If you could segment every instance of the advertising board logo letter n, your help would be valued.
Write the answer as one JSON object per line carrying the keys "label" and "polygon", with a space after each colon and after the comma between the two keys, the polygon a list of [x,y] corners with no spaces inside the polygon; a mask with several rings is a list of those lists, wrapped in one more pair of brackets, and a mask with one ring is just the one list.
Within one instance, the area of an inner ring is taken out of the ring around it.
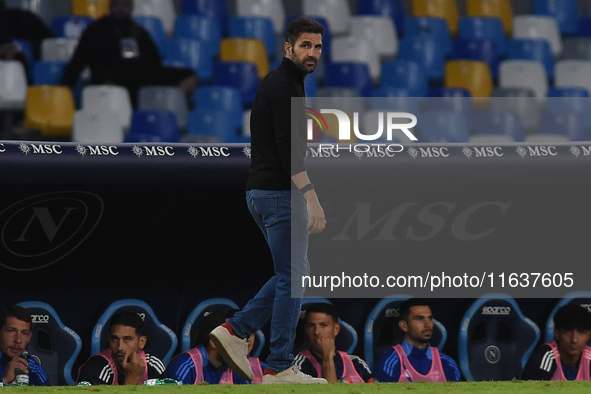
{"label": "advertising board logo letter n", "polygon": [[64,208],[65,213],[57,224],[51,215],[48,208],[41,207],[33,208],[34,212],[20,236],[14,241],[17,242],[25,242],[29,241],[25,237],[32,223],[37,219],[41,225],[41,226],[49,241],[52,243],[60,228],[70,213],[77,208],[69,207]]}

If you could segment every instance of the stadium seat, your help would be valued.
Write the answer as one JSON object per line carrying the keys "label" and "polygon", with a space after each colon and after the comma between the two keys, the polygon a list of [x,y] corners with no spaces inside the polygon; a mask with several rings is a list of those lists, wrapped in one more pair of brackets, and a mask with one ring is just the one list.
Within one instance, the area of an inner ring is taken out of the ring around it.
{"label": "stadium seat", "polygon": [[65,86],[55,86],[42,85],[28,87],[25,109],[24,127],[30,129],[40,130],[43,135],[50,136],[70,136],[75,108],[74,101],[71,90]]}
{"label": "stadium seat", "polygon": [[211,85],[210,86],[198,87],[191,98],[197,108],[225,111],[230,118],[235,121],[237,127],[242,127],[242,122],[243,104],[240,92],[237,88],[229,86]]}
{"label": "stadium seat", "polygon": [[591,60],[591,37],[573,37],[563,40],[563,49],[561,55],[561,59],[580,60]]}
{"label": "stadium seat", "polygon": [[164,64],[171,66],[178,66],[191,68],[196,72],[201,80],[207,81],[213,76],[213,59],[212,50],[209,43],[193,39],[177,37],[173,37],[169,41],[166,48],[166,52],[164,58]]}
{"label": "stadium seat", "polygon": [[[213,298],[201,302],[194,308],[188,317],[184,325],[181,340],[181,353],[186,351],[198,345],[194,342],[201,320],[210,312],[217,311],[228,312],[234,310],[239,310],[237,304],[231,300],[223,298]],[[258,330],[255,334],[255,343],[250,355],[252,357],[259,357],[265,342],[265,337],[261,330]]]}
{"label": "stadium seat", "polygon": [[379,80],[381,73],[381,62],[377,51],[371,41],[349,36],[345,37],[337,37],[332,40],[331,59],[332,62],[360,62],[368,65],[372,79],[377,82]]}
{"label": "stadium seat", "polygon": [[286,16],[283,4],[281,0],[242,0],[236,2],[236,15],[241,16],[264,17],[268,18],[272,21],[274,34],[277,35],[283,35],[285,31],[284,23],[285,23]]}
{"label": "stadium seat", "polygon": [[271,58],[275,58],[276,44],[276,35],[273,27],[273,23],[270,18],[261,16],[238,16],[230,18],[229,26],[229,37],[238,38],[253,38],[261,40],[265,45],[267,55]]}
{"label": "stadium seat", "polygon": [[459,340],[459,366],[466,379],[470,381],[509,380],[518,378],[529,356],[537,344],[541,334],[535,323],[523,315],[514,299],[504,294],[488,294],[479,298],[473,303],[465,314],[460,327]]}
{"label": "stadium seat", "polygon": [[304,88],[306,97],[315,97],[317,96],[318,88],[318,79],[317,74],[318,73],[315,72],[308,74],[304,82]]}
{"label": "stadium seat", "polygon": [[578,5],[576,0],[533,0],[533,14],[538,15],[544,15],[552,17],[556,19],[560,31],[562,35],[572,35],[576,34],[578,27],[578,22],[579,14]]}
{"label": "stadium seat", "polygon": [[259,78],[262,79],[266,76],[269,70],[269,61],[263,41],[257,39],[235,38],[226,38],[221,41],[220,52],[220,61],[241,62],[251,62],[256,65]]}
{"label": "stadium seat", "polygon": [[447,23],[444,18],[430,17],[405,17],[404,34],[406,36],[413,36],[425,34],[435,39],[443,49],[445,56],[449,56],[452,52],[453,48],[451,34]]}
{"label": "stadium seat", "polygon": [[435,88],[430,90],[428,96],[424,101],[424,108],[426,111],[435,110],[439,110],[454,111],[463,114],[470,123],[475,112],[474,107],[474,103],[469,91],[461,88],[455,88],[443,87],[441,88]]}
{"label": "stadium seat", "polygon": [[470,0],[466,2],[466,16],[471,17],[488,17],[497,18],[501,21],[506,37],[511,37],[512,33],[513,11],[511,0]]}
{"label": "stadium seat", "polygon": [[64,61],[68,62],[71,58],[75,51],[78,41],[77,39],[73,38],[65,38],[58,37],[54,38],[47,38],[42,41],[41,54],[41,60],[56,61]]}
{"label": "stadium seat", "polygon": [[216,85],[228,86],[236,88],[239,90],[242,101],[245,105],[250,105],[253,101],[260,82],[260,81],[255,63],[243,62],[217,62],[214,71],[213,83]]}
{"label": "stadium seat", "polygon": [[124,142],[124,131],[123,127],[117,118],[116,114],[106,111],[100,112],[96,111],[80,110],[75,112],[73,121],[72,138],[72,142],[89,143],[112,143],[112,144]]}
{"label": "stadium seat", "polygon": [[500,63],[499,72],[499,87],[516,87],[529,88],[533,90],[538,101],[542,106],[545,101],[548,89],[548,79],[542,63],[537,61],[527,60],[506,60]]}
{"label": "stadium seat", "polygon": [[401,0],[373,0],[369,1],[365,0],[357,0],[357,15],[374,15],[389,16],[394,23],[398,36],[402,36],[404,34],[405,14],[403,4]]}
{"label": "stadium seat", "polygon": [[[413,296],[403,294],[397,294],[381,299],[374,307],[370,313],[365,323],[364,340],[364,359],[371,370],[379,357],[393,346],[402,342],[404,334],[399,327],[399,308],[401,303]],[[443,325],[435,319],[433,319],[434,327],[430,345],[442,350],[447,338],[447,331]]]}
{"label": "stadium seat", "polygon": [[358,90],[361,95],[367,97],[371,95],[372,83],[369,69],[367,64],[350,62],[335,62],[329,63],[326,67],[325,87],[339,87],[352,88]]}
{"label": "stadium seat", "polygon": [[493,83],[490,69],[486,63],[478,61],[451,60],[446,63],[444,82],[444,86],[449,87],[463,88],[468,90],[473,97],[490,97],[493,87]]}
{"label": "stadium seat", "polygon": [[498,78],[499,69],[500,55],[494,41],[489,39],[457,39],[454,43],[452,59],[457,60],[474,60],[483,62],[488,64],[493,79]]}
{"label": "stadium seat", "polygon": [[441,0],[437,1],[427,0],[412,0],[412,15],[417,16],[440,17],[447,21],[452,36],[455,36],[458,30],[459,12],[456,0]]}
{"label": "stadium seat", "polygon": [[565,305],[573,303],[579,304],[589,310],[591,303],[591,291],[576,291],[570,293],[566,295],[558,302],[549,315],[546,324],[545,328],[545,332],[543,342],[551,342],[554,338],[554,331],[555,327],[553,319],[554,316],[558,310],[560,308]]}
{"label": "stadium seat", "polygon": [[444,76],[445,60],[445,55],[443,49],[434,38],[427,36],[421,35],[417,36],[404,37],[401,41],[399,47],[399,53],[397,59],[414,61],[420,65],[429,81],[434,83],[441,82]]}
{"label": "stadium seat", "polygon": [[538,61],[542,63],[549,79],[554,78],[554,59],[549,42],[547,40],[539,39],[513,39],[507,41],[507,60],[529,60]]}
{"label": "stadium seat", "polygon": [[423,98],[422,96],[416,96],[410,89],[383,86],[373,90],[372,95],[369,101],[369,108],[372,110],[382,110],[400,112],[408,112],[414,114],[419,113]]}
{"label": "stadium seat", "polygon": [[348,34],[349,20],[351,16],[351,12],[348,0],[303,0],[303,4],[302,7],[304,15],[316,15],[325,18],[328,22],[332,34],[336,36],[337,35]]}
{"label": "stadium seat", "polygon": [[500,56],[506,53],[506,37],[501,23],[499,19],[490,17],[463,17],[459,23],[459,38],[464,39],[488,39],[493,40],[496,44]]}
{"label": "stadium seat", "polygon": [[428,81],[421,66],[417,62],[406,60],[395,60],[382,63],[382,74],[380,82],[381,86],[385,86],[408,89],[411,96],[418,97],[423,97],[427,94],[428,86]]}
{"label": "stadium seat", "polygon": [[170,142],[174,143],[180,141],[180,132],[177,118],[174,112],[167,110],[135,110],[132,114],[130,133],[125,136],[124,142]]}
{"label": "stadium seat", "polygon": [[[315,303],[325,303],[332,304],[330,301],[324,298],[316,297],[303,297],[301,308],[300,317],[296,331],[296,337],[293,348],[292,353],[296,354],[310,347],[310,341],[304,330],[304,323],[305,311],[308,305]],[[335,339],[335,344],[336,350],[344,351],[350,354],[354,351],[358,341],[358,337],[355,329],[351,325],[344,321],[339,317],[339,322],[341,327],[339,333]]]}
{"label": "stadium seat", "polygon": [[524,142],[531,144],[548,144],[567,143],[570,141],[568,137],[563,135],[551,134],[530,134],[525,136]]}
{"label": "stadium seat", "polygon": [[468,142],[469,138],[469,124],[464,114],[453,111],[441,110],[424,111],[423,113],[417,116],[417,127],[419,131],[418,141],[431,143],[446,142],[452,143],[457,142]]}
{"label": "stadium seat", "polygon": [[98,19],[110,13],[109,5],[111,0],[72,0],[72,15],[89,16],[94,19]]}
{"label": "stadium seat", "polygon": [[187,121],[187,129],[191,142],[220,143],[230,143],[239,142],[239,138],[238,129],[236,125],[236,119],[231,118],[232,113],[228,111],[203,108],[197,107],[189,113]]}
{"label": "stadium seat", "polygon": [[489,105],[491,110],[501,110],[514,112],[519,115],[522,124],[526,133],[537,132],[539,124],[540,112],[538,103],[533,90],[526,88],[495,88],[492,93]]}
{"label": "stadium seat", "polygon": [[222,34],[228,34],[229,14],[228,6],[226,1],[212,0],[182,0],[182,15],[197,15],[212,18],[217,20],[219,25],[222,30]]}
{"label": "stadium seat", "polygon": [[591,37],[591,16],[584,15],[579,17],[578,25],[577,36],[587,37]]}
{"label": "stadium seat", "polygon": [[546,105],[545,110],[558,112],[573,111],[580,113],[584,117],[587,127],[591,127],[591,101],[589,98],[589,93],[587,89],[574,87],[551,87],[548,91],[548,97],[546,101]]}
{"label": "stadium seat", "polygon": [[29,352],[38,360],[45,371],[49,379],[49,385],[53,386],[62,385],[74,385],[75,381],[72,376],[72,369],[77,357],[80,352],[82,346],[82,342],[78,334],[71,329],[63,324],[53,307],[43,302],[33,301],[23,302],[18,305],[26,309],[32,316],[31,335],[31,339],[27,348]]}
{"label": "stadium seat", "polygon": [[132,111],[133,111],[129,92],[125,88],[120,86],[98,85],[89,85],[84,88],[82,92],[82,109],[89,112],[115,114],[115,115],[123,129],[129,129],[131,124]]}
{"label": "stadium seat", "polygon": [[26,70],[28,77],[32,77],[34,69],[35,64],[37,60],[34,52],[33,47],[30,41],[25,39],[17,39],[12,39],[12,43],[16,44],[17,46],[24,55],[26,59],[27,64],[26,65]]}
{"label": "stadium seat", "polygon": [[138,16],[133,16],[133,20],[144,28],[150,35],[150,36],[156,45],[159,51],[161,57],[164,57],[168,41],[168,37],[164,29],[162,21],[159,17],[142,15],[136,15]]}
{"label": "stadium seat", "polygon": [[179,127],[182,129],[186,129],[186,120],[188,112],[188,107],[184,92],[180,88],[173,86],[144,86],[139,89],[138,96],[138,110],[167,110],[174,113]]}
{"label": "stadium seat", "polygon": [[54,17],[60,15],[69,14],[71,11],[71,7],[70,0],[3,0],[7,8],[18,8],[29,11],[35,14],[45,22],[49,27]]}
{"label": "stadium seat", "polygon": [[471,134],[469,140],[470,143],[479,144],[493,144],[495,145],[516,142],[512,137],[507,135],[491,134]]}
{"label": "stadium seat", "polygon": [[[380,122],[384,131],[386,126],[384,119],[384,110],[368,110],[359,115],[360,123],[359,129],[362,134],[369,135],[375,134],[380,128]],[[390,139],[388,139],[387,133],[384,132],[380,137],[372,141],[372,143],[397,143],[404,144],[417,142],[412,140],[405,134],[395,130]],[[392,104],[392,98],[383,98],[378,101],[383,101],[384,104]],[[399,106],[395,107],[384,108],[386,111],[391,112],[396,108],[402,108]],[[410,112],[405,107],[401,112]],[[401,99],[399,105],[404,105]],[[372,99],[377,100],[377,98],[372,97]],[[412,98],[412,99],[416,100],[416,98]]]}
{"label": "stadium seat", "polygon": [[0,60],[0,111],[13,110],[21,110],[25,107],[25,103],[27,96],[27,90],[28,86],[25,68],[21,62],[16,60]]}
{"label": "stadium seat", "polygon": [[521,15],[513,17],[513,39],[545,39],[549,41],[554,56],[559,56],[562,50],[562,40],[556,20],[553,18],[548,16],[530,15]]}
{"label": "stadium seat", "polygon": [[135,299],[123,299],[114,302],[109,305],[98,320],[94,328],[91,344],[91,354],[96,354],[107,348],[107,341],[110,331],[110,322],[112,317],[119,312],[135,312],[144,320],[147,336],[149,339],[144,350],[160,359],[165,365],[169,362],[177,346],[178,342],[177,337],[172,330],[160,322],[151,307],[143,301]]}
{"label": "stadium seat", "polygon": [[158,17],[162,20],[165,31],[169,36],[173,34],[176,15],[174,0],[134,0],[133,16],[153,16]]}
{"label": "stadium seat", "polygon": [[522,142],[524,139],[524,132],[521,120],[518,114],[514,112],[501,110],[489,110],[485,111],[481,111],[474,114],[472,124],[473,135],[498,136],[509,137],[512,142]]}
{"label": "stadium seat", "polygon": [[211,49],[211,53],[216,57],[219,53],[219,48],[222,37],[222,31],[218,21],[214,18],[197,15],[181,15],[176,18],[174,36],[176,37],[192,39],[208,42],[208,48]]}
{"label": "stadium seat", "polygon": [[378,54],[383,58],[390,58],[395,56],[398,51],[398,37],[396,33],[394,25],[391,18],[382,16],[352,16],[350,19],[350,35],[367,41],[371,41],[374,45]]}
{"label": "stadium seat", "polygon": [[87,16],[67,15],[61,15],[53,18],[51,25],[52,30],[54,34],[58,37],[79,39],[82,33],[86,28],[89,25],[93,22],[92,18]]}
{"label": "stadium seat", "polygon": [[60,85],[64,72],[67,62],[63,61],[46,61],[42,60],[35,63],[33,79],[33,83],[36,85]]}
{"label": "stadium seat", "polygon": [[584,117],[580,112],[572,111],[564,111],[560,112],[554,111],[547,111],[542,113],[540,123],[539,134],[560,135],[566,136],[571,141],[589,141],[590,137],[587,128]]}
{"label": "stadium seat", "polygon": [[555,68],[555,87],[578,87],[587,89],[587,92],[591,94],[591,61],[579,60],[561,60],[556,63]]}

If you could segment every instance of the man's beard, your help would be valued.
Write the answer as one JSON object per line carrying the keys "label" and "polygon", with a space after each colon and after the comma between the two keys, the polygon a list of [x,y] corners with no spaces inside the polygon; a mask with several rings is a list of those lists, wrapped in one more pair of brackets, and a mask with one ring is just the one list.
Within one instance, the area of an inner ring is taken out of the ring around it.
{"label": "man's beard", "polygon": [[299,62],[299,60],[296,55],[292,52],[291,59],[294,64],[301,70],[306,73],[310,73],[314,71],[317,65],[317,60],[312,58],[308,58],[303,61],[305,62],[309,60],[313,60],[315,64],[313,68],[310,71],[303,62]]}

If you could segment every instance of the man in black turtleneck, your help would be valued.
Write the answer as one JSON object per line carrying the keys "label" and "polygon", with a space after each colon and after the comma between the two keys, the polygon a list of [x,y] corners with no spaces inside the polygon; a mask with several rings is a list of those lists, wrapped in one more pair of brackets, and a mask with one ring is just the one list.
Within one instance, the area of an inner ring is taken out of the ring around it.
{"label": "man in black turtleneck", "polygon": [[104,84],[121,85],[128,89],[135,104],[137,92],[141,86],[150,85],[175,85],[180,87],[188,97],[196,87],[198,79],[194,71],[190,69],[163,67],[157,48],[146,30],[134,22],[131,16],[133,8],[133,0],[110,0],[110,15],[103,17],[92,24],[83,32],[73,57],[66,68],[62,83],[72,87],[76,85],[79,76],[85,67],[89,65],[92,75],[91,84]]}

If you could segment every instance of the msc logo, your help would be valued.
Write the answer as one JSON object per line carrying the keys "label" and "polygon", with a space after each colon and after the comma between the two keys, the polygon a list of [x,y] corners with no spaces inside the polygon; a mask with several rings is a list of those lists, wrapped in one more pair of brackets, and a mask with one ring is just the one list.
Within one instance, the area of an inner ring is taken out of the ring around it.
{"label": "msc logo", "polygon": [[49,315],[31,315],[32,323],[49,323],[50,318]]}
{"label": "msc logo", "polygon": [[449,153],[448,148],[444,147],[432,147],[420,148],[410,147],[408,150],[409,155],[414,159],[418,157],[425,158],[438,158],[442,157],[444,158],[449,157]]}
{"label": "msc logo", "polygon": [[0,143],[0,153],[4,153],[6,151],[5,146],[3,143]]}
{"label": "msc logo", "polygon": [[212,146],[214,147],[208,146],[210,147],[199,147],[201,151],[201,156],[204,157],[219,157],[221,156],[226,157],[231,156],[227,147],[222,147]]}
{"label": "msc logo", "polygon": [[509,315],[511,311],[511,307],[488,306],[484,306],[482,310],[482,314],[485,315]]}
{"label": "msc logo", "polygon": [[169,146],[144,146],[146,156],[174,156],[174,151],[173,147]]}
{"label": "msc logo", "polygon": [[91,156],[92,155],[103,155],[105,156],[110,155],[115,156],[119,154],[119,153],[116,146],[111,146],[101,145],[99,146],[88,146],[89,151]]}
{"label": "msc logo", "polygon": [[21,200],[4,209],[0,213],[0,266],[16,271],[30,271],[40,269],[55,263],[76,249],[93,231],[102,217],[104,204],[100,197],[91,193],[75,191],[42,194]]}
{"label": "msc logo", "polygon": [[503,152],[501,147],[487,146],[489,147],[472,147],[474,148],[464,147],[462,151],[465,157],[470,158],[473,156],[477,158],[480,157],[490,158],[491,157],[503,157]]}

